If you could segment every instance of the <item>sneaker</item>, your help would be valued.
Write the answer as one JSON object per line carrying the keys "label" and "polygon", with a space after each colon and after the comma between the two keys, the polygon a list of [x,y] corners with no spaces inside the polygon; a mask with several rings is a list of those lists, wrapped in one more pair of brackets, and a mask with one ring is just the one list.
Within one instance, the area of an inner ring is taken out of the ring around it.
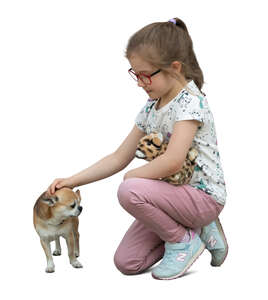
{"label": "sneaker", "polygon": [[228,246],[226,238],[222,228],[222,226],[219,220],[219,218],[217,218],[217,219],[208,225],[202,228],[202,231],[200,236],[201,240],[205,243],[206,247],[210,252],[212,256],[211,265],[214,266],[221,266],[224,261],[227,255],[228,251]]}
{"label": "sneaker", "polygon": [[156,279],[168,280],[177,278],[183,275],[200,255],[205,249],[205,245],[200,238],[194,231],[190,230],[191,240],[187,243],[173,243],[165,242],[165,252],[162,260],[159,265],[152,270],[152,276]]}

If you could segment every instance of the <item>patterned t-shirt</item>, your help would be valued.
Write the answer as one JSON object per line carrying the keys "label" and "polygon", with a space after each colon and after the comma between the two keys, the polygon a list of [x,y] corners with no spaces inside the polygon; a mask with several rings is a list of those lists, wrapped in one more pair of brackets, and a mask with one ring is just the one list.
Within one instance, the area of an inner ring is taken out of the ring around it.
{"label": "patterned t-shirt", "polygon": [[200,91],[192,79],[181,91],[177,96],[164,106],[157,110],[155,108],[159,99],[149,99],[137,116],[135,122],[138,127],[147,134],[154,132],[162,132],[165,142],[169,142],[175,122],[185,120],[197,120],[202,122],[199,126],[191,146],[196,148],[199,154],[196,160],[197,164],[195,168],[193,176],[189,184],[195,188],[200,189],[214,197],[217,202],[223,205],[225,204],[227,194],[225,185],[224,176],[217,144],[217,140],[214,119],[206,98]]}

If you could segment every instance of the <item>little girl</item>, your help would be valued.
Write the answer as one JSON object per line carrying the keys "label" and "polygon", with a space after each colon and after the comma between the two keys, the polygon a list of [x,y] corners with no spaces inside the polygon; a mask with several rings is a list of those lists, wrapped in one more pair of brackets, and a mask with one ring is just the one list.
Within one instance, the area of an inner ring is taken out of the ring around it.
{"label": "little girl", "polygon": [[[150,97],[136,118],[134,127],[118,149],[95,164],[71,177],[57,179],[49,186],[48,191],[53,194],[55,190],[66,186],[71,188],[96,181],[110,176],[124,169],[134,158],[138,141],[144,136],[154,131],[161,132],[168,143],[166,152],[152,161],[127,172],[118,190],[118,199],[123,208],[136,218],[123,238],[114,256],[115,265],[124,274],[139,274],[162,259],[161,263],[152,269],[152,276],[157,279],[172,279],[182,276],[205,249],[209,250],[212,256],[211,266],[221,266],[227,255],[228,247],[224,233],[218,217],[225,205],[226,193],[223,171],[221,165],[213,116],[204,93],[201,90],[203,83],[203,74],[195,55],[191,38],[184,22],[176,17],[166,22],[158,22],[147,25],[132,36],[127,45],[126,56],[131,66],[129,73]],[[194,146],[198,150],[197,165],[190,183],[178,186],[159,180],[180,170],[190,147]]]}

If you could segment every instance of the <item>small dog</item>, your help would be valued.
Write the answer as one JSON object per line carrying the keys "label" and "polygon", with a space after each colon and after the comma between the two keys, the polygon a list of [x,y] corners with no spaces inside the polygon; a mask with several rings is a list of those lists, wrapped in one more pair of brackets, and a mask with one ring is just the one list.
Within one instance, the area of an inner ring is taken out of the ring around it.
{"label": "small dog", "polygon": [[52,195],[47,192],[45,192],[39,197],[34,206],[33,213],[33,220],[35,229],[38,234],[47,259],[47,265],[46,272],[50,273],[55,271],[55,267],[51,253],[50,242],[55,240],[56,249],[53,253],[54,256],[61,255],[61,248],[59,238],[61,236],[65,238],[67,244],[70,263],[74,268],[82,268],[82,264],[76,259],[79,255],[79,235],[78,228],[79,222],[78,217],[82,210],[82,206],[80,206],[81,198],[79,189],[75,192],[68,188],[63,188],[58,190]]}

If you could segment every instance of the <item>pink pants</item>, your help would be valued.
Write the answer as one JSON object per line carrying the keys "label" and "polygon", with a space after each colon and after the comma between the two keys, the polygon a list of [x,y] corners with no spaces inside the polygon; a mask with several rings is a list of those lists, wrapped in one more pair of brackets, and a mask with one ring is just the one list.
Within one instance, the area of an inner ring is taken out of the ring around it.
{"label": "pink pants", "polygon": [[186,232],[187,228],[198,229],[210,223],[217,218],[224,206],[217,203],[215,199],[210,195],[201,190],[196,189],[189,185],[176,186],[162,181],[142,178],[129,178],[121,183],[118,190],[118,198],[120,203],[123,208],[136,218],[136,219],[125,234],[114,255],[114,262],[117,268],[124,274],[135,274],[140,273],[157,262],[163,257],[164,251],[164,241],[177,242],[181,240]]}

